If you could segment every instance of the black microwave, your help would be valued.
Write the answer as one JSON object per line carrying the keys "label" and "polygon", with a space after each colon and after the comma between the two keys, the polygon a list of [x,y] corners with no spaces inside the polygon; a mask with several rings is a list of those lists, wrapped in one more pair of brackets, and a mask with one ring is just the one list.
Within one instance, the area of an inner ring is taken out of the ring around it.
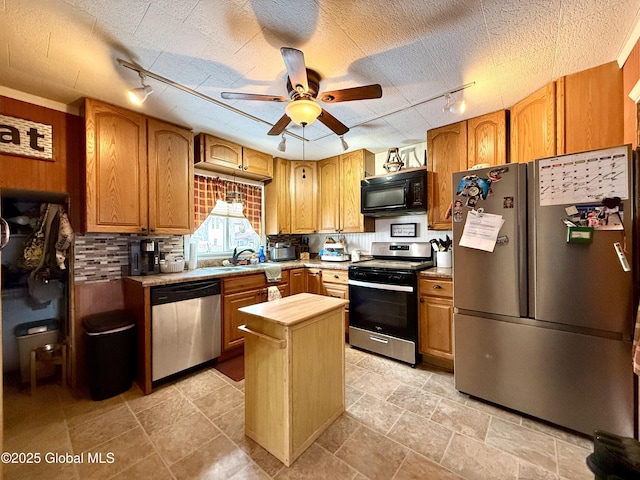
{"label": "black microwave", "polygon": [[427,209],[427,169],[414,170],[367,178],[361,181],[361,213],[366,216],[387,216],[425,213]]}

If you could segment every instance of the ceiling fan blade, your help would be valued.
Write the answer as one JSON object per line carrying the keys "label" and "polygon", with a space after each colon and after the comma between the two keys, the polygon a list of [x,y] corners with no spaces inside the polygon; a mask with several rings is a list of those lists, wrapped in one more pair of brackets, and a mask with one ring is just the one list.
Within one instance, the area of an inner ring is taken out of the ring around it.
{"label": "ceiling fan blade", "polygon": [[348,132],[350,129],[340,122],[340,121],[323,109],[318,119],[321,122],[335,133],[338,135],[342,135]]}
{"label": "ceiling fan blade", "polygon": [[382,96],[382,87],[378,84],[374,84],[370,85],[350,88],[324,92],[319,95],[318,99],[325,103],[331,103],[348,101],[381,98]]}
{"label": "ceiling fan blade", "polygon": [[303,52],[293,48],[283,47],[280,49],[284,61],[291,84],[296,91],[302,94],[308,92],[309,88],[308,84],[307,73]]}
{"label": "ceiling fan blade", "polygon": [[263,101],[284,102],[288,102],[290,99],[286,97],[275,95],[251,94],[247,93],[233,92],[222,92],[220,96],[224,99],[235,100],[254,100]]}
{"label": "ceiling fan blade", "polygon": [[289,124],[291,120],[290,119],[286,114],[279,119],[273,127],[269,130],[268,135],[272,136],[276,136],[281,134]]}

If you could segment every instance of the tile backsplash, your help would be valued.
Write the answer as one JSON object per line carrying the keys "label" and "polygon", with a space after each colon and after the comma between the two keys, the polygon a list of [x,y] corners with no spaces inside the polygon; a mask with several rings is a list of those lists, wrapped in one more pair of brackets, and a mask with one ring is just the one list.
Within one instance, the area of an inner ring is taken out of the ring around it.
{"label": "tile backsplash", "polygon": [[[129,274],[129,244],[150,237],[122,234],[110,234],[88,233],[84,235],[76,234],[74,245],[74,284],[97,282],[105,282],[119,279]],[[184,255],[183,236],[179,235],[171,236],[156,236],[152,238],[158,241],[161,257],[168,253]]]}

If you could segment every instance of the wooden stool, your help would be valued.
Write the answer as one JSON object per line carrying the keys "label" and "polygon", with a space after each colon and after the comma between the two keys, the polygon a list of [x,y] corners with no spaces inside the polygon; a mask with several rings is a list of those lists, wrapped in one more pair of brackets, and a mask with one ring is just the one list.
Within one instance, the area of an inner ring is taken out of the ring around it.
{"label": "wooden stool", "polygon": [[66,359],[67,355],[67,348],[66,344],[54,343],[56,344],[47,344],[31,351],[30,368],[30,373],[31,395],[35,395],[38,365],[61,365],[62,373],[62,386],[66,388],[66,383],[67,371],[66,373],[67,363]]}

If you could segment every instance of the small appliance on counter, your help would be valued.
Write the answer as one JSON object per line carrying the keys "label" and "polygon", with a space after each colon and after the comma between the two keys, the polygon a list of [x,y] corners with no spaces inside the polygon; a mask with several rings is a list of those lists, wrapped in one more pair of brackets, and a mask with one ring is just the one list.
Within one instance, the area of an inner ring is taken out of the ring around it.
{"label": "small appliance on counter", "polygon": [[331,237],[327,237],[320,253],[320,257],[322,261],[335,261],[339,262],[344,261],[349,261],[351,257],[347,253],[347,247],[345,239],[341,237],[336,241]]}
{"label": "small appliance on counter", "polygon": [[159,267],[161,273],[178,273],[184,271],[185,262],[183,257],[178,255],[171,254],[167,254],[164,259],[159,261]]}
{"label": "small appliance on counter", "polygon": [[130,275],[134,276],[141,275],[146,275],[160,273],[159,256],[159,247],[157,241],[149,239],[142,239],[139,243],[135,242],[130,244]]}
{"label": "small appliance on counter", "polygon": [[270,256],[270,260],[275,262],[292,260],[296,260],[296,254],[295,247],[290,246],[289,244],[281,243],[277,243],[271,247],[269,254]]}

